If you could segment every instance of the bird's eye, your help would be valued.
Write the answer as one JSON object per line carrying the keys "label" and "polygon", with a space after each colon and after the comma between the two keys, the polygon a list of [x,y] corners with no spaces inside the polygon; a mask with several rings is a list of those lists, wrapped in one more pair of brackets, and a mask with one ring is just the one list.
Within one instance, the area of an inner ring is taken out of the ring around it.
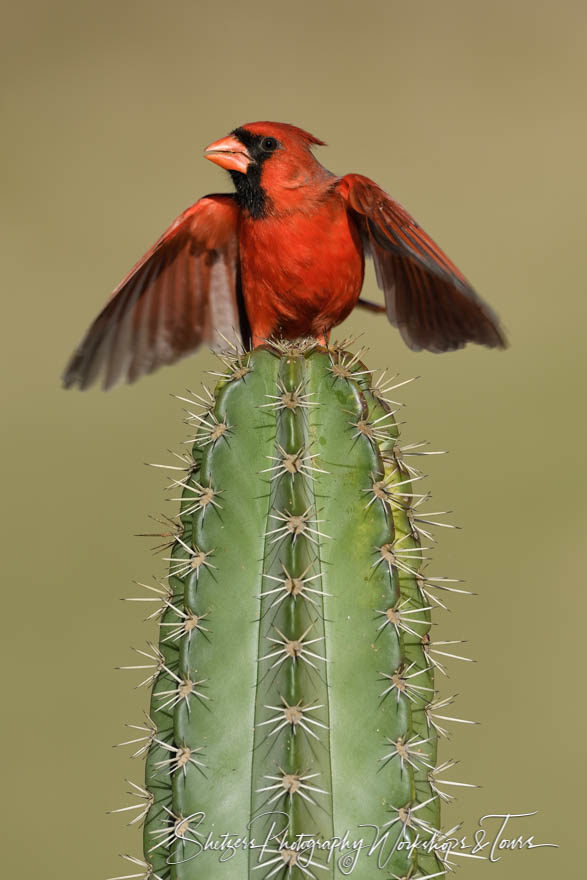
{"label": "bird's eye", "polygon": [[278,146],[277,140],[271,137],[264,137],[261,144],[262,149],[266,152],[272,152],[276,150]]}

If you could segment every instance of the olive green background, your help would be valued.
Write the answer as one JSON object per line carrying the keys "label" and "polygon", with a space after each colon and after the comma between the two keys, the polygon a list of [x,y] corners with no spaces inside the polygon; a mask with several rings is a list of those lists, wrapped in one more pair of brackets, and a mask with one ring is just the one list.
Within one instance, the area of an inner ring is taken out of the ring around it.
{"label": "olive green background", "polygon": [[[125,738],[123,721],[138,722],[148,694],[133,689],[135,674],[114,671],[114,665],[134,662],[130,648],[156,637],[156,626],[141,623],[141,608],[118,600],[164,567],[134,533],[151,530],[148,514],[176,509],[164,496],[162,473],[145,468],[143,461],[166,461],[187,437],[180,405],[168,395],[198,385],[214,361],[206,352],[110,394],[63,392],[58,381],[64,362],[109,292],[177,213],[201,195],[229,187],[227,175],[202,158],[202,148],[239,124],[265,118],[300,124],[331,144],[318,155],[332,171],[365,173],[405,204],[502,315],[512,346],[505,354],[471,349],[443,356],[411,353],[382,317],[354,314],[341,332],[363,332],[369,365],[422,377],[404,390],[404,439],[428,439],[451,454],[426,460],[433,509],[451,508],[462,532],[441,531],[433,571],[466,578],[478,597],[454,600],[452,614],[437,614],[439,638],[465,638],[476,664],[453,664],[442,693],[460,692],[456,713],[481,721],[479,727],[458,729],[441,756],[462,759],[452,777],[481,783],[444,814],[472,834],[484,813],[539,811],[512,829],[561,847],[507,855],[497,864],[465,862],[462,877],[536,880],[577,870],[585,823],[584,592],[585,553],[584,370],[585,299],[587,7],[581,2],[516,0],[405,3],[388,0],[185,2],[57,0],[3,4],[2,269],[3,578],[2,601],[2,874],[7,877],[91,880],[129,873],[117,853],[139,854],[139,835],[105,810],[130,803],[123,778],[141,781],[141,765],[110,745]],[[365,292],[376,295],[370,268]]]}

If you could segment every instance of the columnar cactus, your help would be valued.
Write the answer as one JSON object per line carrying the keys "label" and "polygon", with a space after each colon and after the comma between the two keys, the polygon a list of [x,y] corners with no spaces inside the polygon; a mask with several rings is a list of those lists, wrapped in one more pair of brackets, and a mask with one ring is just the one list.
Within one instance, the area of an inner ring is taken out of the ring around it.
{"label": "columnar cactus", "polygon": [[144,651],[140,667],[150,667],[148,682],[153,683],[149,715],[134,739],[137,754],[146,755],[145,787],[139,786],[138,821],[144,819],[144,859],[136,876],[176,880],[242,880],[247,877],[341,877],[351,873],[357,878],[428,877],[445,870],[433,847],[423,846],[439,827],[439,802],[446,797],[437,772],[437,741],[445,716],[434,686],[434,672],[446,655],[430,638],[430,613],[447,581],[422,573],[421,536],[440,523],[421,512],[418,476],[409,456],[423,450],[401,446],[384,380],[375,383],[359,359],[340,348],[322,349],[302,340],[223,358],[226,368],[214,393],[190,401],[197,430],[191,458],[185,460],[185,477],[173,481],[181,496],[180,514],[169,540],[169,581],[159,589],[160,643]]}

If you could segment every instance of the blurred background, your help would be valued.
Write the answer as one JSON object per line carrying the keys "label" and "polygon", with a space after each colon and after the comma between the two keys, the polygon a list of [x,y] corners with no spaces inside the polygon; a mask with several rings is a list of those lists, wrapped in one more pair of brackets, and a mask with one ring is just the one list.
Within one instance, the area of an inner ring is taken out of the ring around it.
{"label": "blurred background", "polygon": [[[176,215],[203,194],[230,188],[227,175],[201,157],[204,146],[242,123],[266,118],[301,125],[329,143],[318,156],[331,171],[366,173],[405,205],[502,316],[512,347],[504,353],[473,349],[440,356],[410,352],[384,318],[353,314],[338,334],[361,333],[368,365],[422,378],[402,390],[405,441],[426,440],[451,454],[425,460],[435,510],[450,508],[462,531],[440,530],[434,570],[466,579],[476,598],[454,598],[451,613],[436,614],[440,638],[465,638],[475,664],[453,663],[442,693],[460,693],[455,713],[482,723],[460,728],[442,748],[442,757],[461,760],[451,778],[479,783],[444,814],[472,835],[482,814],[538,812],[511,829],[561,847],[504,855],[499,864],[466,861],[461,877],[538,880],[574,870],[583,828],[584,723],[582,618],[585,610],[584,374],[585,294],[587,6],[579,2],[449,0],[409,4],[388,0],[198,2],[25,0],[2,10],[3,199],[2,415],[3,655],[3,872],[8,876],[96,880],[130,872],[117,853],[140,854],[139,834],[105,811],[131,803],[125,778],[141,783],[142,765],[111,745],[127,737],[123,722],[139,723],[147,696],[133,673],[114,671],[116,665],[137,662],[131,650],[156,637],[156,625],[142,622],[146,609],[119,598],[138,594],[132,582],[164,574],[164,565],[134,533],[155,531],[147,515],[176,510],[164,497],[165,478],[143,463],[168,461],[188,437],[174,393],[198,387],[215,360],[206,351],[111,394],[62,392],[59,377],[66,360],[113,287]],[[364,294],[377,296],[371,268]]]}

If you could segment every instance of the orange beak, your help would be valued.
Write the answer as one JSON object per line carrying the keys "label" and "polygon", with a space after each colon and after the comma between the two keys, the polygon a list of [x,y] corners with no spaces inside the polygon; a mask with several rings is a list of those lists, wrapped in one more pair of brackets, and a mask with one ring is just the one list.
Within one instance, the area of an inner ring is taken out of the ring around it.
{"label": "orange beak", "polygon": [[223,168],[240,172],[245,174],[252,161],[252,159],[245,147],[235,136],[230,135],[211,144],[204,150],[204,156],[211,161]]}

